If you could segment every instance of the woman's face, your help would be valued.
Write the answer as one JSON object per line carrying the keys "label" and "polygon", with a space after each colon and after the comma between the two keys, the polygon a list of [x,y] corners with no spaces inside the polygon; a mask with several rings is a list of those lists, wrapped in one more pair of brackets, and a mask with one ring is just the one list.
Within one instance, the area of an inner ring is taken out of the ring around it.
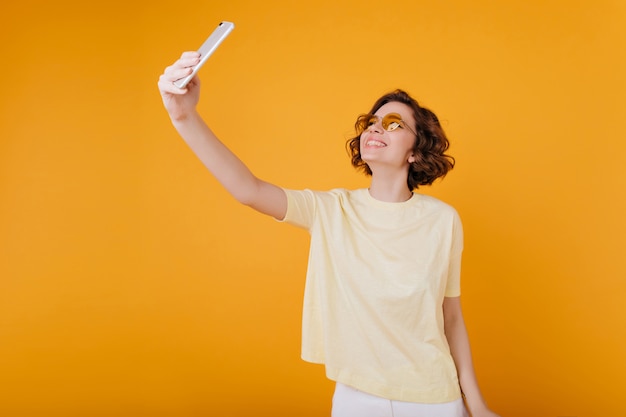
{"label": "woman's face", "polygon": [[[413,132],[415,124],[411,109],[408,105],[398,102],[389,102],[378,109],[375,114],[379,118],[372,121],[370,125],[363,131],[360,137],[360,147],[361,159],[366,162],[372,171],[378,165],[408,170],[409,164],[415,161],[413,150],[416,138]],[[393,114],[399,115],[401,121],[395,126]]]}

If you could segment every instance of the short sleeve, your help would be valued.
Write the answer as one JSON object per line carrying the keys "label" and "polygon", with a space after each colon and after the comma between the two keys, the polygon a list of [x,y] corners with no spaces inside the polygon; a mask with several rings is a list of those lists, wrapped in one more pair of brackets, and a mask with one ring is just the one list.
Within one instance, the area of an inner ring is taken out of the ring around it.
{"label": "short sleeve", "polygon": [[309,230],[313,223],[317,206],[314,192],[310,190],[294,190],[284,189],[287,197],[287,211],[285,217],[282,221],[289,224]]}
{"label": "short sleeve", "polygon": [[464,243],[463,229],[462,224],[457,212],[455,211],[452,219],[451,238],[451,246],[449,263],[445,295],[447,297],[458,297],[461,293],[461,262]]}

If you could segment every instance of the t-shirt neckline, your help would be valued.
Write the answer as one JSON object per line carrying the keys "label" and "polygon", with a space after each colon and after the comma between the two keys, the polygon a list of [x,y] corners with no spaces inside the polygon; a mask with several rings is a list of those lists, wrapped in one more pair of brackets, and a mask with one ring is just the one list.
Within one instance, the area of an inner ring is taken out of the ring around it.
{"label": "t-shirt neckline", "polygon": [[404,201],[400,202],[388,202],[376,199],[370,193],[368,187],[361,190],[364,195],[367,202],[372,205],[380,208],[391,209],[401,209],[406,207],[414,203],[419,198],[419,194],[413,192],[410,198]]}

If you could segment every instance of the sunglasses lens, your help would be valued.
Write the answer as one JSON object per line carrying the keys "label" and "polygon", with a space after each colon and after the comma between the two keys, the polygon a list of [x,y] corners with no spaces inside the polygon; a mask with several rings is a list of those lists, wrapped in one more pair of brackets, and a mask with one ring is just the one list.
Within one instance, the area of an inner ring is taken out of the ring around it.
{"label": "sunglasses lens", "polygon": [[400,116],[392,113],[385,116],[383,120],[383,128],[388,131],[393,131],[397,129],[399,127],[401,127],[401,122],[402,120]]}
{"label": "sunglasses lens", "polygon": [[405,127],[402,118],[399,114],[395,113],[391,113],[384,116],[381,121],[380,117],[376,115],[372,114],[368,114],[360,116],[358,120],[358,125],[360,128],[361,133],[366,130],[380,121],[383,129],[390,132],[402,127],[403,128]]}

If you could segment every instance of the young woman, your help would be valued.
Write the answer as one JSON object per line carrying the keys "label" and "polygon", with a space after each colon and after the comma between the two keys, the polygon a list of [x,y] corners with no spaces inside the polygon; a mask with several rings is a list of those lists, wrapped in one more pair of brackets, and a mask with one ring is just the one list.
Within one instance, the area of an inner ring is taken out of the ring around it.
{"label": "young woman", "polygon": [[477,384],[460,303],[460,267],[463,238],[461,222],[455,210],[437,199],[412,192],[419,186],[431,184],[454,167],[454,159],[446,154],[448,142],[435,114],[421,106],[405,92],[397,90],[380,98],[368,114],[360,116],[356,124],[357,135],[348,142],[353,165],[371,176],[370,188],[354,190],[337,189],[325,192],[287,190],[259,179],[215,136],[196,111],[201,83],[196,76],[184,90],[175,87],[173,82],[190,74],[200,55],[194,52],[187,52],[160,76],[159,87],[164,105],[177,131],[213,175],[238,201],[274,218],[307,229],[312,237],[304,303],[302,355],[306,361],[325,364],[328,377],[336,382],[332,417],[463,417],[469,411],[473,417],[497,417],[485,404]]}

